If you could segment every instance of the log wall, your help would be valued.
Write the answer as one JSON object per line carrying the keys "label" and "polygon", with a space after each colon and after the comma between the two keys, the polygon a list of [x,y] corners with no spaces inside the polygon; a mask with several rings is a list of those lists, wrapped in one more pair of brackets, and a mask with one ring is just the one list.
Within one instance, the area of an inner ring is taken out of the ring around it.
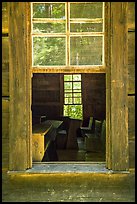
{"label": "log wall", "polygon": [[8,168],[9,158],[9,48],[8,25],[8,15],[7,2],[2,2],[2,167],[4,168]]}
{"label": "log wall", "polygon": [[129,146],[129,163],[130,167],[135,167],[135,2],[128,2],[128,128]]}

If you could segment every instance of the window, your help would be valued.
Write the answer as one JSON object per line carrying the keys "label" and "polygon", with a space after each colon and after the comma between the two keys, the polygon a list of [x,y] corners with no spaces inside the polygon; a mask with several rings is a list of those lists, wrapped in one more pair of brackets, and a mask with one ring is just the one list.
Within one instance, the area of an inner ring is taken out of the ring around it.
{"label": "window", "polygon": [[68,75],[64,75],[64,116],[69,116],[75,119],[82,119],[83,114],[82,113],[82,101],[81,84],[81,74],[70,74]]}
{"label": "window", "polygon": [[81,67],[86,68],[84,67],[92,68],[97,67],[104,66],[104,2],[44,2],[40,3],[36,2],[31,4],[32,5],[31,14],[32,50],[32,67],[35,68],[61,68],[61,67],[69,69]]}

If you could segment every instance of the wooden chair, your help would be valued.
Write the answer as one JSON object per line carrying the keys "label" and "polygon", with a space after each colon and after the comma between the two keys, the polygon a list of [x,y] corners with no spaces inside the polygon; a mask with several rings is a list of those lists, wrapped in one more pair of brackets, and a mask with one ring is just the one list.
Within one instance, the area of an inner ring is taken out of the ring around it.
{"label": "wooden chair", "polygon": [[85,134],[89,133],[93,133],[93,120],[94,120],[92,116],[89,118],[89,122],[87,127],[83,127],[81,126],[80,128],[81,134],[84,138],[85,136]]}
{"label": "wooden chair", "polygon": [[63,120],[63,124],[61,128],[57,133],[56,140],[56,145],[57,149],[66,149],[67,141],[68,137],[68,133],[70,125],[70,119],[67,115],[66,117],[64,116],[63,116],[59,119]]}
{"label": "wooden chair", "polygon": [[95,120],[95,132],[93,133],[86,133],[85,136],[85,149],[86,151],[97,152],[102,151],[102,143],[104,139],[102,139],[106,136],[101,134],[105,134],[104,133],[105,122],[103,121]]}

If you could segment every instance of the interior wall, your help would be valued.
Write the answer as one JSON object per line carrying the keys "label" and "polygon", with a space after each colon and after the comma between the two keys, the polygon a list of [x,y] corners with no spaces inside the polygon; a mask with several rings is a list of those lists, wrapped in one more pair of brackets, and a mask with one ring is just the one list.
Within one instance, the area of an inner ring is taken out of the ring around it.
{"label": "interior wall", "polygon": [[95,73],[93,74],[82,74],[82,87],[83,99],[82,97],[83,103],[83,119],[84,117],[83,125],[87,125],[88,121],[90,116],[93,116],[95,119],[102,120],[106,119],[106,83],[105,74],[101,73],[99,74],[95,74]]}
{"label": "interior wall", "polygon": [[[39,119],[41,115],[46,115],[47,119],[54,119],[59,117],[63,115],[63,74],[33,74],[32,83],[32,108],[33,124],[39,122]],[[105,119],[106,109],[106,99],[105,74],[82,74],[82,92],[83,114],[83,125],[87,125],[90,116],[92,116],[96,119],[101,120]]]}
{"label": "interior wall", "polygon": [[128,127],[129,145],[129,166],[134,168],[135,166],[135,2],[128,2]]}
{"label": "interior wall", "polygon": [[61,75],[59,74],[33,74],[32,83],[32,112],[33,124],[39,122],[39,118],[41,115],[45,115],[47,118],[48,119],[58,118],[61,114],[62,116],[62,90]]}

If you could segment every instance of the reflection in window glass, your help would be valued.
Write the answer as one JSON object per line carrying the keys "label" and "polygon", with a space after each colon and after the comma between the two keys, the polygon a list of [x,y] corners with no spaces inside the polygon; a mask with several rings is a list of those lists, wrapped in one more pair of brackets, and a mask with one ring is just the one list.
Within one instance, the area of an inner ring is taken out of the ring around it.
{"label": "reflection in window glass", "polygon": [[70,40],[70,64],[73,65],[101,65],[102,63],[102,53],[103,37],[101,36],[84,36],[80,37],[71,37]]}
{"label": "reflection in window glass", "polygon": [[33,6],[33,18],[63,18],[64,20],[65,16],[65,4],[61,3],[63,4],[59,3],[34,3]]}
{"label": "reflection in window glass", "polygon": [[92,3],[94,2],[89,3],[85,2],[83,3],[70,3],[70,18],[86,18],[90,19],[95,18],[102,18],[102,8],[103,2],[96,2]]}
{"label": "reflection in window glass", "polygon": [[73,32],[102,32],[103,28],[103,24],[101,23],[71,23],[70,26],[70,31]]}
{"label": "reflection in window glass", "polygon": [[34,37],[33,40],[33,48],[34,66],[39,65],[39,66],[42,65],[42,66],[47,65],[65,65],[65,38],[61,37],[60,38],[54,37]]}
{"label": "reflection in window glass", "polygon": [[65,31],[65,23],[34,23],[33,26],[33,33],[37,34],[42,33],[64,33]]}

